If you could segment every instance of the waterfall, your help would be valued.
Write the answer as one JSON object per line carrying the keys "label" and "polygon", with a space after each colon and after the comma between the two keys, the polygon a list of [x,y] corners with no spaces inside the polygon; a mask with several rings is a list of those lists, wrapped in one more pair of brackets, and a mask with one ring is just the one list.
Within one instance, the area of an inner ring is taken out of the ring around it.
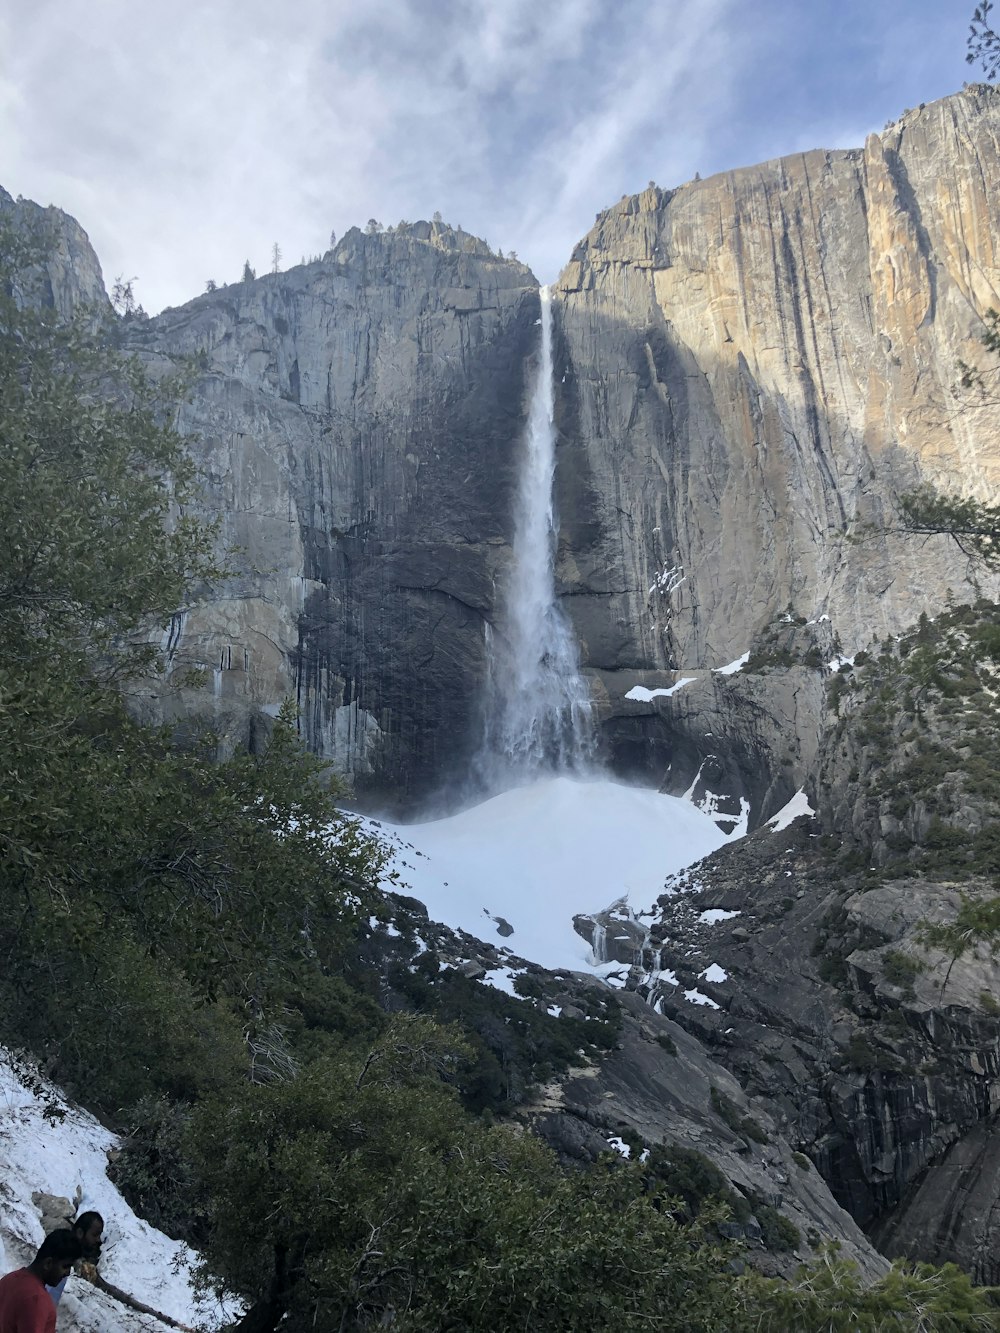
{"label": "waterfall", "polygon": [[539,361],[525,434],[514,515],[513,557],[502,603],[502,618],[496,631],[487,626],[488,687],[486,728],[480,768],[492,786],[545,773],[583,771],[589,764],[593,746],[590,703],[587,688],[580,675],[576,643],[568,621],[555,596],[554,565],[557,531],[552,491],[555,466],[555,442],[551,294],[548,286],[541,288],[541,332]]}

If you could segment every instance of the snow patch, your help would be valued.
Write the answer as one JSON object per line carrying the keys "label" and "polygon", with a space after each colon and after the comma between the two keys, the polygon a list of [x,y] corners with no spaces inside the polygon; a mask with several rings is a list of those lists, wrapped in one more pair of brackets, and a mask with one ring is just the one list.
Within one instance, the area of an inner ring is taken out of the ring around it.
{"label": "snow patch", "polygon": [[687,685],[694,682],[696,678],[690,677],[684,677],[671,686],[666,688],[649,689],[638,685],[629,690],[624,697],[629,700],[648,702],[658,697],[669,697]]}
{"label": "snow patch", "polygon": [[728,676],[740,672],[750,659],[750,652],[748,651],[738,658],[724,666],[719,668],[713,669],[713,674],[719,674]]}
{"label": "snow patch", "polygon": [[652,596],[655,591],[664,596],[668,596],[685,581],[686,577],[683,572],[683,566],[673,566],[665,564],[659,574],[655,576],[648,595]]}
{"label": "snow patch", "polygon": [[[88,1113],[68,1102],[58,1088],[39,1077],[44,1096],[37,1097],[18,1080],[9,1053],[0,1047],[0,1177],[4,1186],[2,1229],[4,1272],[28,1262],[43,1239],[41,1223],[31,1195],[38,1190],[73,1199],[79,1186],[82,1192],[81,1209],[95,1209],[105,1218],[104,1243],[100,1271],[107,1280],[144,1303],[182,1323],[213,1330],[239,1316],[236,1306],[223,1307],[212,1297],[197,1298],[192,1287],[192,1270],[197,1256],[186,1245],[170,1239],[137,1217],[107,1176],[107,1153],[119,1146],[119,1139]],[[60,1321],[73,1320],[82,1333],[155,1333],[168,1327],[160,1321],[125,1308],[81,1278],[71,1277],[60,1307]]]}
{"label": "snow patch", "polygon": [[685,999],[697,1005],[706,1006],[716,1010],[720,1009],[720,1005],[702,992],[696,989],[684,990]]}
{"label": "snow patch", "polygon": [[605,780],[579,781],[560,776],[509,791],[448,818],[408,825],[366,822],[412,864],[397,885],[386,879],[386,890],[411,894],[426,905],[431,918],[481,939],[485,916],[504,919],[513,930],[504,940],[513,954],[554,971],[588,971],[617,986],[607,962],[597,963],[589,945],[573,928],[573,915],[595,913],[619,898],[650,902],[662,893],[664,879],[708,855],[728,840],[714,822],[686,800]]}
{"label": "snow patch", "polygon": [[523,972],[515,971],[509,967],[502,967],[486,972],[481,979],[483,983],[495,988],[515,998],[520,998],[514,988],[513,983],[516,977],[523,974]]}
{"label": "snow patch", "polygon": [[728,975],[722,967],[713,962],[699,974],[701,978],[711,983],[722,983],[728,981]]}
{"label": "snow patch", "polygon": [[781,831],[786,828],[797,818],[804,815],[811,816],[815,814],[802,788],[779,811],[766,822],[766,826],[771,828],[775,831]]}
{"label": "snow patch", "polygon": [[699,921],[703,924],[715,924],[719,922],[735,918],[742,914],[738,911],[732,911],[716,908],[718,909],[708,909],[699,914]]}

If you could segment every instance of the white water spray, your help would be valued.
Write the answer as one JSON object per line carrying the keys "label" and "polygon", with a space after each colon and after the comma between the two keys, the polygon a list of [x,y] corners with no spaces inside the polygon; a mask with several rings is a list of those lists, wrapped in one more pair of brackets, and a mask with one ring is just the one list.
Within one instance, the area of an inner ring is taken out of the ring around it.
{"label": "white water spray", "polygon": [[576,643],[566,617],[555,598],[554,561],[557,532],[552,493],[555,464],[555,444],[551,294],[548,287],[541,288],[541,343],[537,379],[533,390],[514,515],[513,558],[504,600],[504,620],[498,633],[488,630],[489,693],[482,767],[494,783],[538,774],[580,771],[588,767],[593,749],[590,700],[580,673]]}

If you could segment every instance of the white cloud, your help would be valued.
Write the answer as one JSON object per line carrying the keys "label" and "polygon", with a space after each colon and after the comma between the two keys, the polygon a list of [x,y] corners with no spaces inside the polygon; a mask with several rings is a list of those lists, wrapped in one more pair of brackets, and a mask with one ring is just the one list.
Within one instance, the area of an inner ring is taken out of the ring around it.
{"label": "white cloud", "polygon": [[276,239],[288,264],[326,247],[330,232],[377,217],[387,223],[440,213],[530,262],[542,280],[553,279],[598,211],[652,179],[665,186],[779,153],[856,137],[915,102],[953,89],[965,73],[963,24],[941,16],[939,0],[912,0],[905,22],[863,0],[843,0],[836,17],[780,0],[740,6],[733,0],[398,0],[301,0],[285,8],[264,0],[174,0],[164,6],[114,0],[0,0],[0,183],[15,193],[63,206],[87,227],[109,276],[139,274],[138,294],[151,310],[195,295],[206,278],[234,279],[246,258],[265,269]]}
{"label": "white cloud", "polygon": [[433,8],[415,0],[369,0],[364,9],[341,0],[304,0],[287,10],[256,0],[137,5],[132,0],[42,0],[0,21],[0,185],[73,213],[88,230],[109,277],[139,274],[138,295],[152,309],[189,298],[209,279],[235,279],[245,258],[264,268],[276,239],[288,264],[326,247],[331,227],[429,216],[434,210],[534,264],[543,278],[553,277],[596,210],[641,184],[672,154],[661,147],[682,124],[693,143],[709,110],[701,99],[685,120],[679,104],[695,70],[719,59],[718,22],[733,0],[665,0],[653,13],[638,0],[440,0]]}

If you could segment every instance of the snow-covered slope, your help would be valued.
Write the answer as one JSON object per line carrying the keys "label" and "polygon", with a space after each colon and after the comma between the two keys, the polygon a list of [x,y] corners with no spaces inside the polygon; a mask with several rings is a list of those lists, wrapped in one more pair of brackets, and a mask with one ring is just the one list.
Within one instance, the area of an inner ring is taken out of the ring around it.
{"label": "snow-covered slope", "polygon": [[421,824],[375,826],[396,849],[396,867],[404,881],[400,888],[425,903],[431,918],[490,942],[502,942],[513,954],[553,970],[606,971],[608,966],[596,963],[589,945],[573,929],[573,915],[598,911],[626,895],[635,907],[647,907],[663,889],[665,879],[724,844],[728,838],[709,817],[685,800],[605,780],[585,782],[559,777],[511,790],[453,816]]}
{"label": "snow-covered slope", "polygon": [[[106,1279],[145,1304],[190,1327],[212,1331],[226,1322],[226,1313],[213,1299],[197,1300],[191,1282],[193,1252],[139,1220],[106,1175],[107,1151],[117,1146],[117,1138],[89,1114],[67,1102],[59,1090],[40,1079],[41,1095],[28,1089],[17,1076],[10,1054],[0,1047],[0,1270],[5,1272],[29,1262],[44,1237],[37,1209],[31,1197],[38,1190],[71,1198],[82,1189],[82,1209],[96,1208],[105,1218],[104,1246],[100,1269]],[[160,1333],[169,1326],[155,1318],[127,1309],[81,1278],[71,1277],[59,1309],[57,1330],[62,1333]]]}

